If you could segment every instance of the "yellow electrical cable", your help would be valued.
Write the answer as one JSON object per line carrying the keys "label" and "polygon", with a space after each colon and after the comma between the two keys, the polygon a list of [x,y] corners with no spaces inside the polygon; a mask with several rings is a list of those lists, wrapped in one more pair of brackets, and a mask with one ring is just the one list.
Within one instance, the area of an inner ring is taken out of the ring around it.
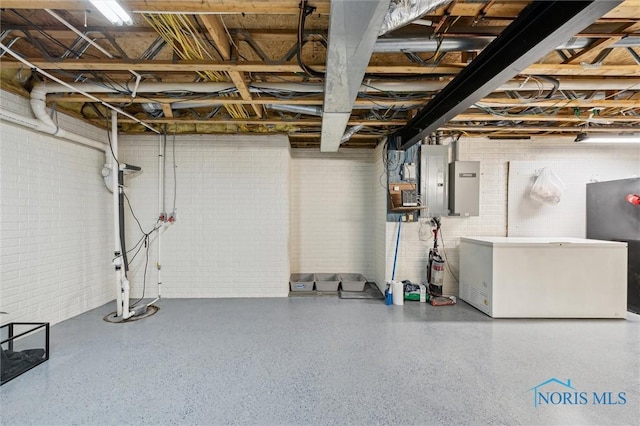
{"label": "yellow electrical cable", "polygon": [[[212,59],[212,57],[200,41],[196,31],[186,15],[180,14],[175,15],[153,14],[142,14],[147,22],[172,48],[175,53],[183,60],[203,60],[207,59],[205,55]],[[213,81],[226,81],[231,80],[226,72],[222,73],[213,71],[197,71],[196,73],[201,77]],[[249,118],[249,115],[242,105],[225,105],[225,108],[231,117],[236,119]],[[233,96],[230,93],[225,96]]]}

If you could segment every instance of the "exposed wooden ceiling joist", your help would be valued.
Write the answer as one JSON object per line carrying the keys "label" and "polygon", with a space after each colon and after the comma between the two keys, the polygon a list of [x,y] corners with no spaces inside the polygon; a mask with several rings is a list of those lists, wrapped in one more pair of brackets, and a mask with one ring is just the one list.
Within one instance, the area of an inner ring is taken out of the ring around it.
{"label": "exposed wooden ceiling joist", "polygon": [[[172,117],[174,118],[150,118],[144,120],[148,124],[233,124],[256,125],[281,125],[310,126],[320,126],[321,122],[320,118],[300,118],[289,121],[283,120],[282,118],[244,119],[232,119],[214,118],[205,120],[188,118]],[[405,119],[387,120],[383,121],[377,120],[355,119],[351,118],[348,123],[350,125],[361,125],[375,127],[382,127],[394,125],[399,126],[405,123]],[[118,123],[127,123],[134,124],[138,122],[128,118],[120,118]],[[104,119],[91,119],[97,123],[104,123]]]}
{"label": "exposed wooden ceiling joist", "polygon": [[199,16],[208,32],[222,58],[228,61],[231,57],[231,46],[230,41],[227,35],[220,17],[218,16],[207,14]]}
{"label": "exposed wooden ceiling joist", "polygon": [[[176,132],[288,132],[292,147],[319,147],[320,117],[273,112],[266,104],[323,107],[323,93],[287,92],[255,93],[252,84],[278,84],[322,83],[323,79],[306,76],[295,60],[301,0],[117,0],[133,14],[134,26],[111,26],[87,0],[0,0],[3,43],[40,68],[67,82],[82,81],[114,87],[114,94],[98,94],[99,99],[116,105],[139,117],[145,116],[158,127],[177,123]],[[442,127],[443,132],[463,132],[474,135],[549,135],[580,132],[587,121],[594,132],[622,128],[640,131],[640,88],[633,80],[627,85],[620,78],[640,76],[640,48],[634,39],[640,36],[640,0],[627,0],[576,35],[590,40],[577,39],[574,50],[550,50],[543,58],[520,72],[516,80],[524,85],[511,84],[508,90],[495,91]],[[410,54],[398,52],[374,53],[366,72],[376,76],[364,81],[373,86],[381,80],[391,92],[359,94],[350,125],[366,123],[367,127],[342,146],[371,148],[390,130],[397,129],[438,93],[440,86],[426,85],[421,92],[399,93],[394,85],[429,79],[450,81],[476,59],[479,53],[461,48],[431,57],[433,52]],[[422,17],[439,25],[430,26],[410,24],[393,33],[392,38],[432,35],[436,26],[442,39],[499,36],[532,0],[457,0]],[[163,47],[156,32],[139,12],[188,14],[196,37],[208,53],[207,60],[177,61],[170,43]],[[317,7],[304,25],[303,62],[319,71],[325,71],[330,0],[309,0],[308,4]],[[134,80],[129,70],[137,71],[146,82],[176,85],[203,81],[210,72],[227,73],[217,80],[231,80],[237,89],[232,93],[139,93],[131,99]],[[0,82],[3,88],[25,95],[41,76],[5,55],[0,63]],[[80,111],[91,117],[92,110],[84,105],[92,102],[79,94],[47,94],[48,103],[82,118]],[[78,35],[49,15],[43,8],[56,10],[61,16],[119,59],[107,59],[95,47],[79,42]],[[242,120],[227,118],[229,114],[223,107],[243,106],[252,116]],[[380,117],[393,117],[393,121],[366,120],[368,108]],[[123,121],[123,132],[144,132],[141,128]],[[575,79],[592,80],[583,86],[569,85]],[[596,81],[606,80],[608,91],[600,90]],[[620,39],[632,47],[613,44]]]}
{"label": "exposed wooden ceiling joist", "polygon": [[[275,73],[298,73],[302,71],[297,64],[272,65],[259,62],[217,63],[205,61],[163,61],[159,60],[139,62],[116,60],[90,60],[84,59],[49,62],[38,59],[28,59],[32,64],[44,70],[87,71],[125,71],[132,70],[140,72],[147,72],[156,71],[187,72],[195,70],[204,71],[270,72]],[[580,76],[640,76],[640,67],[636,65],[601,65],[597,67],[593,67],[571,64],[533,64],[522,71],[522,74],[533,75]],[[368,73],[381,74],[455,75],[467,65],[462,63],[457,63],[431,67],[415,65],[370,65],[366,68]],[[21,63],[6,59],[2,64],[3,69],[19,69],[25,67]],[[324,64],[312,64],[317,70],[324,70]]]}
{"label": "exposed wooden ceiling joist", "polygon": [[253,103],[253,99],[246,82],[245,82],[243,73],[234,71],[228,73],[233,82],[237,89],[242,99],[249,102],[252,108],[258,117],[261,118],[263,117],[263,109],[259,104]]}
{"label": "exposed wooden ceiling joist", "polygon": [[[572,122],[583,123],[590,120],[590,116],[580,116],[563,114],[563,115],[524,114],[513,114],[509,116],[505,116],[489,114],[471,113],[464,113],[456,116],[451,122],[470,121],[503,121],[507,120],[549,122]],[[634,122],[638,120],[638,116],[606,116],[602,117],[598,116],[597,118],[604,121],[617,122]]]}
{"label": "exposed wooden ceiling joist", "polygon": [[[298,0],[256,0],[240,1],[218,0],[201,0],[195,1],[191,0],[167,1],[129,0],[121,0],[121,4],[129,11],[134,13],[147,12],[164,12],[228,14],[298,14]],[[78,11],[90,9],[94,9],[88,1],[68,0],[2,0],[2,8],[15,9],[43,9],[74,10]],[[329,13],[329,0],[315,0],[310,3],[317,8],[316,13]]]}
{"label": "exposed wooden ceiling joist", "polygon": [[470,65],[461,72],[443,89],[404,127],[393,135],[394,141],[394,149],[406,149],[438,129],[459,114],[515,76],[519,74],[518,70],[528,67],[573,35],[592,23],[623,1],[616,0],[609,2],[577,1],[564,3],[560,1],[534,2],[526,6],[513,22],[504,30],[502,34],[487,46]]}

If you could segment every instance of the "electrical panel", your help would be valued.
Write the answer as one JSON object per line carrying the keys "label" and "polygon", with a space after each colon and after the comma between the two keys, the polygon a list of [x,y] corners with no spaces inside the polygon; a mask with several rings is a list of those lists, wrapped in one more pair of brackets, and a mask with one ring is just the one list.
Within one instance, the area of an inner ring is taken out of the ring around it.
{"label": "electrical panel", "polygon": [[449,147],[444,145],[422,145],[420,159],[420,190],[421,204],[427,207],[426,212],[427,216],[446,216],[448,213],[448,196],[447,185],[448,165]]}
{"label": "electrical panel", "polygon": [[466,217],[479,215],[480,177],[480,161],[456,161],[449,164],[449,177],[450,181],[449,194],[449,202],[450,216],[459,216]]}

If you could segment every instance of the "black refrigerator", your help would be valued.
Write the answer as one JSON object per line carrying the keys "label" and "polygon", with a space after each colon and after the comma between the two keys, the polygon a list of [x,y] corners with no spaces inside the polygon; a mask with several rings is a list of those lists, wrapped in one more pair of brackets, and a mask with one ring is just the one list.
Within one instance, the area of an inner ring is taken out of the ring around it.
{"label": "black refrigerator", "polygon": [[631,178],[619,180],[591,183],[587,184],[586,197],[586,236],[590,239],[620,241],[628,243],[628,285],[627,302],[629,311],[640,314],[640,205],[635,205],[627,200],[627,196],[631,194],[640,195],[640,178]]}

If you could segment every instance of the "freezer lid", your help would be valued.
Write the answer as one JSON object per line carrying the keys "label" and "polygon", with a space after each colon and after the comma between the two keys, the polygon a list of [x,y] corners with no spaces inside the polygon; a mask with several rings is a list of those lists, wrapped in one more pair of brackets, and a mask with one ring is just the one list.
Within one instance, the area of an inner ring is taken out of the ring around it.
{"label": "freezer lid", "polygon": [[495,247],[548,247],[552,246],[563,247],[588,247],[593,248],[598,247],[609,248],[626,247],[627,243],[623,242],[619,242],[598,240],[566,237],[461,237],[461,242],[465,242],[480,245]]}

